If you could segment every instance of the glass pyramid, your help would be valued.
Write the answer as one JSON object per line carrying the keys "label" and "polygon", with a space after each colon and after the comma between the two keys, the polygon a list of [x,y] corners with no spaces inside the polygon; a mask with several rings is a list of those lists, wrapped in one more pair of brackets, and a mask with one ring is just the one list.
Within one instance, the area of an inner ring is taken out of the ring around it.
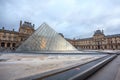
{"label": "glass pyramid", "polygon": [[63,51],[76,50],[76,48],[75,48],[67,41],[60,35],[54,30],[45,23],[43,23],[30,37],[17,48],[16,51]]}

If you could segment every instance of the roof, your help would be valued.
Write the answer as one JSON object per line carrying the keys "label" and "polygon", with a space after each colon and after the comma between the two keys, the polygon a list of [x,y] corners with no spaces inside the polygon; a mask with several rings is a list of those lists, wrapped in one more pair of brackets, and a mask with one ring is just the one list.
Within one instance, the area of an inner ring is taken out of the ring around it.
{"label": "roof", "polygon": [[9,33],[18,33],[20,32],[8,30],[0,29],[0,32],[4,32],[2,31]]}
{"label": "roof", "polygon": [[89,40],[93,38],[91,37],[89,38],[77,39],[78,40]]}
{"label": "roof", "polygon": [[30,22],[26,22],[26,20],[22,25],[21,27],[26,27],[26,26],[31,28],[34,29],[34,23],[33,26]]}
{"label": "roof", "polygon": [[63,39],[66,39],[68,41],[75,41],[73,39],[65,38]]}
{"label": "roof", "polygon": [[104,35],[103,31],[99,30],[96,30],[94,34],[95,35],[99,35],[100,34]]}
{"label": "roof", "polygon": [[115,35],[110,35],[104,36],[108,38],[115,37],[120,37],[120,34],[113,34]]}

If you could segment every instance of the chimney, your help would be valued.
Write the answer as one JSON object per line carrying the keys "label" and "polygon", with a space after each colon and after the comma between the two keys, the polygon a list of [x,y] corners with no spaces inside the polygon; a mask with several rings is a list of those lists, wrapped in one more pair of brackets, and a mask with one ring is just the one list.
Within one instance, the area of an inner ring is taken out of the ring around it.
{"label": "chimney", "polygon": [[33,24],[33,29],[35,25],[36,24]]}
{"label": "chimney", "polygon": [[22,25],[22,19],[20,22],[20,28]]}
{"label": "chimney", "polygon": [[14,29],[13,30],[14,32]]}
{"label": "chimney", "polygon": [[4,27],[2,27],[2,30],[4,30]]}
{"label": "chimney", "polygon": [[102,33],[104,33],[104,30],[102,30]]}

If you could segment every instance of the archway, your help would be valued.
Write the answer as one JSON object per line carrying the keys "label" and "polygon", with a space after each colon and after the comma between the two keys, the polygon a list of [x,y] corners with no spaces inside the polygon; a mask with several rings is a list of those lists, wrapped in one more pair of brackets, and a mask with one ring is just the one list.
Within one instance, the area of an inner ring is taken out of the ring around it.
{"label": "archway", "polygon": [[3,41],[1,44],[1,47],[5,47],[5,43]]}
{"label": "archway", "polygon": [[17,45],[14,43],[13,42],[12,47],[15,47]]}
{"label": "archway", "polygon": [[10,47],[10,43],[7,43],[7,47]]}

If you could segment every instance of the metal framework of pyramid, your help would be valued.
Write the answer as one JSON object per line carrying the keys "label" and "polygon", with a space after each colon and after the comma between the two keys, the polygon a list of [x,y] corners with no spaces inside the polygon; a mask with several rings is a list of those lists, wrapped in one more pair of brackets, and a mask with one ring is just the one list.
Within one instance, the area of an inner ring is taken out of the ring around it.
{"label": "metal framework of pyramid", "polygon": [[76,50],[76,48],[74,47],[60,35],[48,25],[45,23],[43,23],[30,37],[17,48],[16,51],[63,51]]}

